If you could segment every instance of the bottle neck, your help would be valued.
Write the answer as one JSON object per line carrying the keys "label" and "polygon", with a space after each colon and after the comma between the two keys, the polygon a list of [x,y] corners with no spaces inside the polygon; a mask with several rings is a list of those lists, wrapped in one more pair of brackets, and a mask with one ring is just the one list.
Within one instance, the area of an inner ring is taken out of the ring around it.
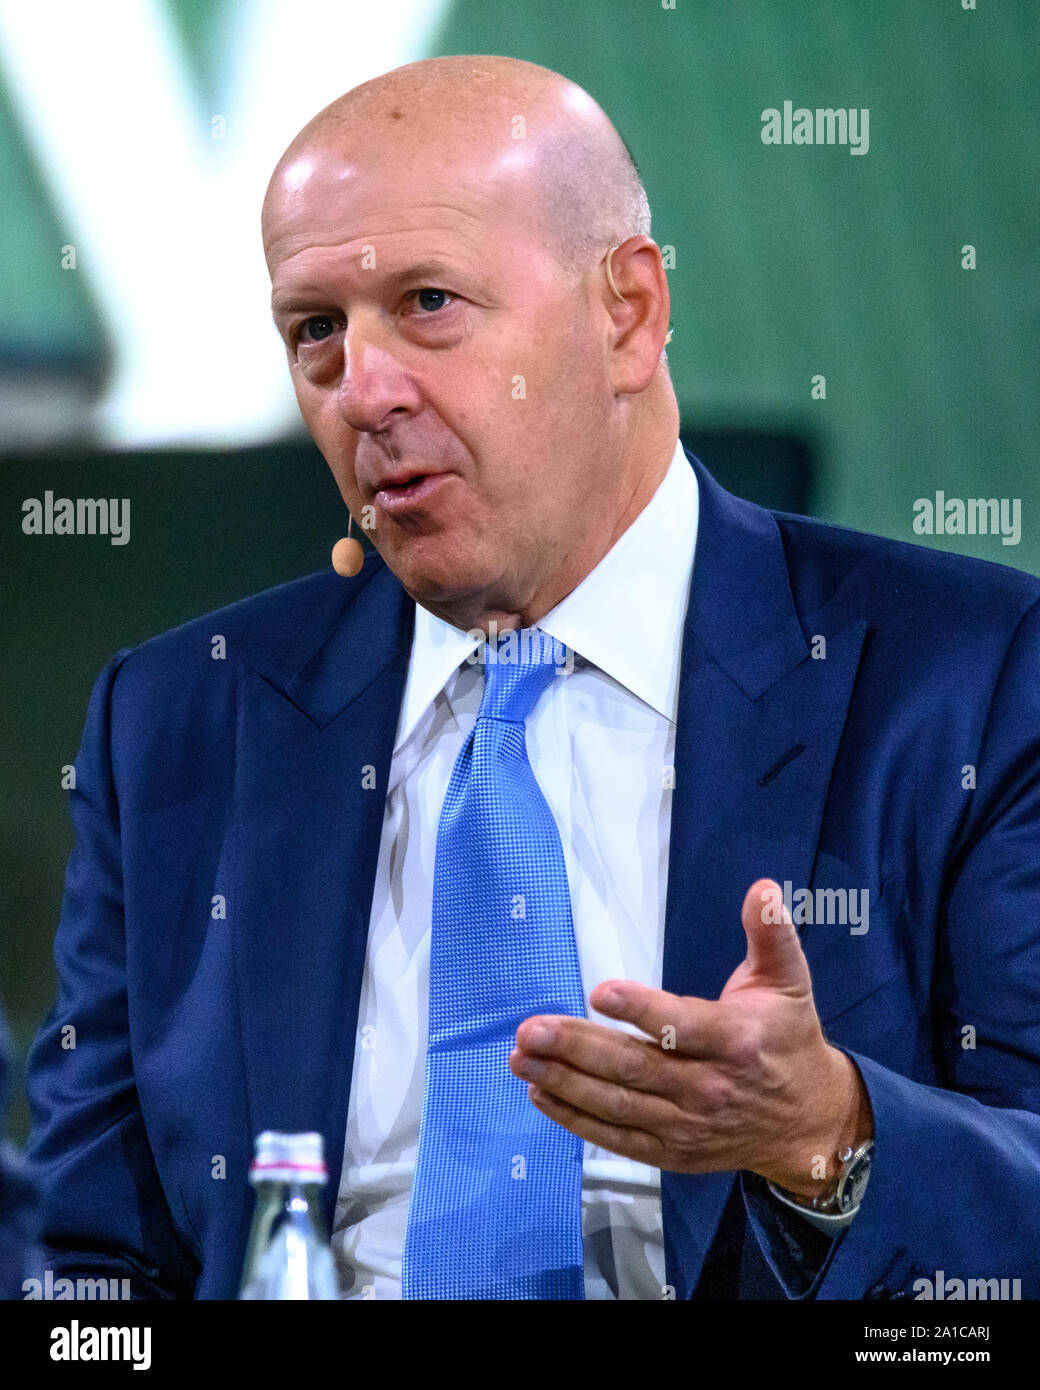
{"label": "bottle neck", "polygon": [[324,1183],[264,1179],[253,1183],[257,1196],[257,1203],[265,1205],[299,1205],[295,1208],[301,1210],[308,1208],[321,1211],[323,1207],[325,1188]]}
{"label": "bottle neck", "polygon": [[256,1203],[244,1265],[241,1297],[251,1299],[338,1298],[338,1289],[323,1203],[328,1191],[323,1183],[264,1179],[253,1182],[256,1192]]}

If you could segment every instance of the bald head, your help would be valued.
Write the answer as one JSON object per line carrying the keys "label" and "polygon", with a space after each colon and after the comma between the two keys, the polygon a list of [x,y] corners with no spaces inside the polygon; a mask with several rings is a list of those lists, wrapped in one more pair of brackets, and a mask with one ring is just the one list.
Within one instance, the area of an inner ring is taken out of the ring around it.
{"label": "bald head", "polygon": [[650,208],[634,160],[610,119],[584,90],[560,74],[526,61],[506,57],[461,55],[426,59],[403,66],[352,89],[318,113],[293,140],[274,170],[264,205],[265,242],[269,240],[272,206],[304,159],[316,152],[374,151],[389,165],[442,167],[500,187],[515,216],[524,213],[569,282],[576,281],[596,264],[607,248],[634,236],[650,236]]}
{"label": "bald head", "polygon": [[[627,149],[602,109],[577,85],[546,69],[506,57],[433,58],[394,70],[345,94],[307,124],[280,159],[264,200],[263,228],[275,321],[284,342],[302,417],[332,469],[345,501],[406,589],[434,613],[459,626],[532,624],[588,574],[646,504],[667,469],[678,432],[678,410],[663,354],[670,295],[659,249],[650,238],[647,202]],[[613,246],[612,285],[602,261]]]}

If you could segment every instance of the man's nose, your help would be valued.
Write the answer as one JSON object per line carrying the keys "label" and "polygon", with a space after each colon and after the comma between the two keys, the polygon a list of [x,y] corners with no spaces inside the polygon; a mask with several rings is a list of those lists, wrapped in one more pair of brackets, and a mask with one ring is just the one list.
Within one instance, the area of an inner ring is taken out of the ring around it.
{"label": "man's nose", "polygon": [[390,413],[401,408],[410,411],[418,407],[418,394],[414,381],[404,368],[399,353],[395,351],[389,330],[351,323],[344,334],[344,357],[342,378],[338,390],[338,404],[341,417],[356,432],[369,433],[383,428]]}

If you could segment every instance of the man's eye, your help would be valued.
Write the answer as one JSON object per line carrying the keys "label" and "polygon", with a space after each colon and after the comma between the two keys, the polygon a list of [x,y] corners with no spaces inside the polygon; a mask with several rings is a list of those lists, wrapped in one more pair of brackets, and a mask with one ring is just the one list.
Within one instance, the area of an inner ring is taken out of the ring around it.
{"label": "man's eye", "polygon": [[336,331],[334,321],[326,316],[316,316],[303,321],[300,332],[300,342],[305,343],[312,343],[319,342],[331,336]]}
{"label": "man's eye", "polygon": [[[296,336],[298,346],[316,345],[326,340],[337,332],[337,322],[328,315],[311,316],[302,322]],[[418,304],[424,316],[431,316],[444,308],[456,297],[450,292],[430,287],[425,287],[411,292],[408,297]]]}
{"label": "man's eye", "polygon": [[425,312],[434,312],[445,307],[445,302],[455,297],[449,292],[435,288],[423,288],[413,292],[417,302]]}

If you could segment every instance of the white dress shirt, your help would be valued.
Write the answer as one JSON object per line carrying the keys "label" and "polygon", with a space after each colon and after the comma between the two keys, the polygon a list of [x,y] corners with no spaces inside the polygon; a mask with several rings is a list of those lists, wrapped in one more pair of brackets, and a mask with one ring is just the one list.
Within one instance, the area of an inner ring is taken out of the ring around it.
{"label": "white dress shirt", "polygon": [[[677,440],[669,470],[648,505],[591,573],[537,625],[574,651],[574,671],[548,685],[525,722],[529,761],[558,825],[567,872],[576,942],[588,1017],[607,1026],[626,1027],[595,1013],[587,1004],[591,989],[608,978],[622,978],[661,987],[675,735],[681,644],[698,528],[698,489],[695,475]],[[483,668],[466,660],[477,648],[476,640],[417,605],[412,650],[389,776],[360,1005],[341,1180],[331,1241],[347,1297],[400,1299],[402,1256],[422,1112],[427,1044],[429,965],[435,850],[441,808],[455,760],[475,722],[483,691]],[[659,1171],[586,1143],[583,1156],[582,1215],[586,1298],[660,1299],[665,1281]]]}

